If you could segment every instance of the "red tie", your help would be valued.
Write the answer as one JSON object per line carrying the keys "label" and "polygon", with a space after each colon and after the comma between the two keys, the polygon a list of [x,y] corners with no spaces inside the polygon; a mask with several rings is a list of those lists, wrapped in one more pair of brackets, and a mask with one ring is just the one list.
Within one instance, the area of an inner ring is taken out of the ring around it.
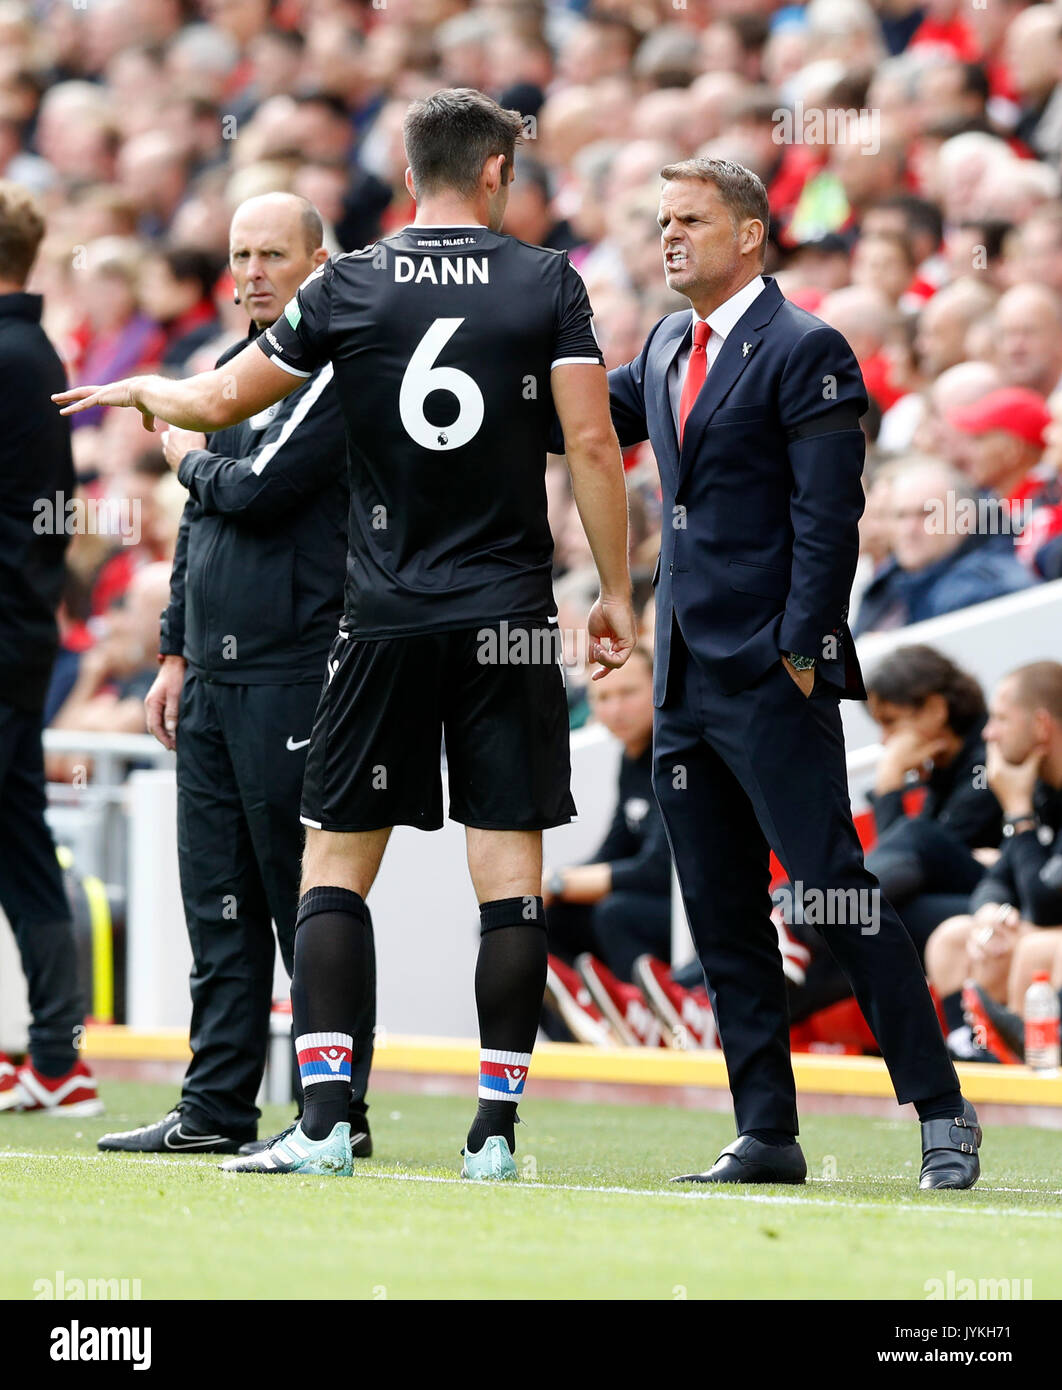
{"label": "red tie", "polygon": [[711,331],[707,321],[697,318],[693,325],[693,342],[679,404],[679,442],[681,446],[686,421],[690,412],[705,381],[707,372],[706,347]]}

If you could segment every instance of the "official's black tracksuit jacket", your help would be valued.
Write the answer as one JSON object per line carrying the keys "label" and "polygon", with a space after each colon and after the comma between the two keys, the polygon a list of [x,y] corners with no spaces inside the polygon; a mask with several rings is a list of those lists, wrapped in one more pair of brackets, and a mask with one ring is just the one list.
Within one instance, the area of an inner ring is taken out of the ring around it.
{"label": "official's black tracksuit jacket", "polygon": [[75,1030],[83,1018],[69,908],[45,815],[46,798],[41,732],[45,696],[58,642],[55,612],[63,585],[66,546],[65,507],[75,488],[69,424],[49,397],[67,387],[63,365],[40,324],[42,301],[36,294],[0,294],[0,903],[14,931],[27,981],[31,1017],[29,1046],[35,1066],[53,1076],[68,1070],[76,1061]]}
{"label": "official's black tracksuit jacket", "polygon": [[[181,1103],[195,1127],[240,1136],[253,1135],[259,1113],[254,1103],[266,1057],[274,957],[270,919],[275,920],[283,961],[291,974],[303,835],[299,812],[305,754],[331,645],[343,610],[348,494],[345,434],[329,363],[296,391],[262,414],[211,436],[205,449],[190,451],[177,472],[189,494],[177,541],[169,604],[162,617],[160,651],[184,656],[188,665],[180,706],[177,739],[178,838],[182,891],[193,956],[191,1062]],[[375,982],[371,981],[354,1042],[353,1096],[360,1102],[367,1086],[375,1018]],[[219,359],[219,366],[243,347],[242,342]]]}

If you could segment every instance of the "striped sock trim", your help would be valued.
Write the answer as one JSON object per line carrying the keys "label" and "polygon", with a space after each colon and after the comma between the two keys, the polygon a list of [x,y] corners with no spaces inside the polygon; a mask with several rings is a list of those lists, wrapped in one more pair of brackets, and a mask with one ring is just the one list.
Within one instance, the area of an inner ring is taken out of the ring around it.
{"label": "striped sock trim", "polygon": [[302,1087],[323,1082],[334,1081],[350,1084],[352,1073],[352,1035],[338,1032],[319,1032],[300,1035],[295,1041]]}
{"label": "striped sock trim", "polygon": [[516,1104],[521,1100],[531,1059],[531,1054],[481,1048],[481,1054],[478,1096],[482,1100],[507,1101]]}

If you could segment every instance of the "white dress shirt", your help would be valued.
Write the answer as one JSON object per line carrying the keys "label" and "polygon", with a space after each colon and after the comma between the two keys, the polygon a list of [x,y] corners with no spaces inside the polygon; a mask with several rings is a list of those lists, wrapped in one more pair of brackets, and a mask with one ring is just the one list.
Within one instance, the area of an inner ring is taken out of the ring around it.
{"label": "white dress shirt", "polygon": [[[762,275],[757,275],[754,279],[717,307],[706,319],[711,331],[706,347],[706,374],[710,372],[725,340],[740,319],[766,286]],[[671,365],[668,376],[668,388],[674,422],[677,432],[680,400],[692,347],[692,323],[700,317],[694,310],[687,344],[676,356]]]}

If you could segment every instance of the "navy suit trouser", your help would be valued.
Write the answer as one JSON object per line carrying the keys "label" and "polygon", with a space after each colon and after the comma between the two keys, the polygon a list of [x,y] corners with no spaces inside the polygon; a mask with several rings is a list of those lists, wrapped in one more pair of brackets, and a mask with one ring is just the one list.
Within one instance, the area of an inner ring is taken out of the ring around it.
{"label": "navy suit trouser", "polygon": [[671,642],[667,697],[656,713],[654,733],[654,785],[673,852],[692,935],[704,971],[727,1064],[739,1134],[762,1128],[797,1134],[796,1094],[790,1056],[787,993],[775,929],[770,919],[769,851],[772,847],[801,894],[804,915],[813,909],[827,920],[815,923],[850,981],[855,996],[875,1036],[900,1102],[926,1100],[958,1089],[915,946],[865,864],[851,813],[838,698],[822,680],[806,698],[778,659],[751,687],[731,695],[692,658],[675,622]]}

